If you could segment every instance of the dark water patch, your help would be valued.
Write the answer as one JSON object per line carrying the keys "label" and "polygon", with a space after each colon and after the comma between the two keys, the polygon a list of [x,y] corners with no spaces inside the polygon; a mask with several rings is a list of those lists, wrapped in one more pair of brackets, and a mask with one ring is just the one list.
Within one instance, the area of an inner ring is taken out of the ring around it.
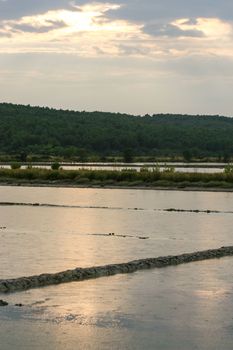
{"label": "dark water patch", "polygon": [[132,273],[139,270],[155,268],[160,268],[204,260],[220,258],[228,256],[233,256],[233,246],[229,246],[227,247],[223,247],[216,249],[201,251],[185,254],[144,259],[136,260],[125,263],[105,265],[106,266],[97,266],[86,268],[76,268],[72,270],[68,270],[61,272],[50,274],[44,274],[20,278],[0,280],[0,292],[4,293],[30,289],[70,282],[75,281],[79,281],[113,275],[127,273]]}

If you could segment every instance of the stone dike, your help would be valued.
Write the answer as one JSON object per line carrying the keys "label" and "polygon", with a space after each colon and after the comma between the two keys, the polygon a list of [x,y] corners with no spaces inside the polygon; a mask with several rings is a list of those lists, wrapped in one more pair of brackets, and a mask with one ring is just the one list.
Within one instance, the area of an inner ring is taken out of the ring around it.
{"label": "stone dike", "polygon": [[141,270],[155,268],[160,268],[182,264],[205,260],[225,257],[233,255],[233,245],[216,249],[201,251],[178,255],[167,256],[130,261],[126,263],[114,264],[85,268],[78,268],[61,272],[49,274],[44,274],[26,277],[11,279],[0,279],[0,293],[6,293],[20,291],[52,285],[76,281],[80,281],[107,276],[126,273],[132,273]]}

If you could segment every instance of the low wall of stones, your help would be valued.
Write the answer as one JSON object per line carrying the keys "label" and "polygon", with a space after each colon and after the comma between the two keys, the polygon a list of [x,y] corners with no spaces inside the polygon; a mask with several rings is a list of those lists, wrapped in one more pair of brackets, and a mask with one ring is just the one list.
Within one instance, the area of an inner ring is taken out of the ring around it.
{"label": "low wall of stones", "polygon": [[24,277],[13,279],[0,279],[0,292],[3,293],[19,291],[52,285],[76,281],[81,281],[93,278],[116,275],[116,274],[131,273],[139,270],[155,268],[160,268],[182,264],[199,261],[210,259],[220,258],[233,255],[233,246],[230,246],[217,249],[208,250],[178,255],[167,256],[137,260],[125,263],[105,265],[106,266],[99,266],[87,268],[78,268],[57,273],[36,275],[34,276]]}

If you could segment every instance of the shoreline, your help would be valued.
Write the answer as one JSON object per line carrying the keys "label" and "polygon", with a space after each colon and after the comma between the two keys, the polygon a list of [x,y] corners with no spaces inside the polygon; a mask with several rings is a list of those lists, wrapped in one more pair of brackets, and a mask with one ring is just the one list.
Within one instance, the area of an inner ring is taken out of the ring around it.
{"label": "shoreline", "polygon": [[[229,163],[220,162],[214,161],[216,162],[198,162],[172,161],[147,162],[134,162],[130,163],[120,162],[66,162],[58,161],[61,167],[67,166],[72,167],[82,167],[86,168],[91,167],[104,167],[102,168],[109,167],[116,168],[121,167],[126,168],[136,168],[147,167],[145,168],[154,167],[165,167],[188,168],[186,169],[196,167],[204,169],[210,169],[215,168],[224,169]],[[50,161],[50,162],[37,161],[39,162],[20,162],[20,166],[30,166],[34,167],[41,166],[46,166],[51,167],[54,162]],[[11,166],[12,163],[17,162],[16,160],[11,160],[13,161],[0,162],[0,167]]]}
{"label": "shoreline", "polygon": [[177,185],[178,186],[164,186],[142,185],[123,185],[115,184],[117,185],[109,184],[98,184],[100,185],[92,184],[78,184],[63,182],[55,182],[49,181],[43,182],[17,181],[11,182],[5,181],[7,182],[0,182],[0,187],[14,186],[17,187],[41,187],[64,188],[75,188],[108,189],[120,189],[131,190],[129,189],[138,190],[150,190],[157,191],[161,190],[168,191],[180,191],[203,192],[224,192],[233,193],[233,187],[226,188],[222,187],[194,186],[187,186],[185,187]]}

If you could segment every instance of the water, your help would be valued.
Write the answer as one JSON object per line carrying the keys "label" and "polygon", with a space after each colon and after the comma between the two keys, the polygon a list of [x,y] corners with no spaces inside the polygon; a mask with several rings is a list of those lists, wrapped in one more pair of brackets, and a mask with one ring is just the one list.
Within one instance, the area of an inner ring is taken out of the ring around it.
{"label": "water", "polygon": [[[232,329],[233,285],[230,277],[233,266],[233,258],[202,262],[158,270],[144,271],[129,275],[122,275],[28,291],[0,297],[11,303],[8,307],[0,309],[0,329],[1,349],[82,349],[209,349],[232,349]],[[0,226],[6,228],[0,230],[0,272],[1,278],[15,277],[46,272],[54,272],[76,267],[106,264],[136,259],[219,247],[225,245],[232,245],[233,214],[223,213],[233,209],[233,193],[227,193],[166,191],[51,188],[0,187],[0,202],[41,203],[64,205],[68,207],[0,206]],[[217,214],[165,212],[156,210],[170,207],[183,209],[218,210],[223,212]],[[21,309],[13,305],[18,302],[25,304]],[[108,236],[110,232],[127,237]],[[141,236],[150,237],[146,240],[140,240]]]}
{"label": "water", "polygon": [[[132,169],[139,172],[142,167],[146,167],[147,169],[151,171],[158,165],[161,172],[167,169],[167,167],[172,167],[175,171],[179,172],[198,173],[221,173],[224,171],[224,167],[228,164],[224,163],[183,163],[181,162],[171,163],[166,163],[117,163],[69,163],[71,164],[65,163],[61,163],[63,170],[79,170],[83,169],[90,170],[109,170],[114,171],[112,170],[121,171],[127,169]],[[51,165],[47,165],[40,163],[42,164],[32,165],[33,168],[51,169]],[[5,168],[9,169],[12,167],[9,165],[0,164],[0,168]],[[21,169],[25,169],[28,167],[24,164]]]}
{"label": "water", "polygon": [[[0,196],[1,202],[37,203],[67,205],[66,208],[54,207],[0,206],[0,226],[7,228],[0,230],[1,243],[0,248],[0,271],[2,278],[17,277],[25,275],[64,270],[70,268],[114,263],[137,259],[218,247],[226,243],[231,243],[231,230],[233,223],[233,214],[218,213],[220,214],[173,213],[161,212],[154,209],[178,208],[185,209],[205,209],[226,211],[233,208],[233,193],[161,191],[142,190],[49,188],[0,187]],[[125,235],[128,237],[107,236],[113,232],[118,235]],[[137,237],[150,237],[146,240],[141,240]],[[68,206],[80,206],[80,208],[74,208]]]}

